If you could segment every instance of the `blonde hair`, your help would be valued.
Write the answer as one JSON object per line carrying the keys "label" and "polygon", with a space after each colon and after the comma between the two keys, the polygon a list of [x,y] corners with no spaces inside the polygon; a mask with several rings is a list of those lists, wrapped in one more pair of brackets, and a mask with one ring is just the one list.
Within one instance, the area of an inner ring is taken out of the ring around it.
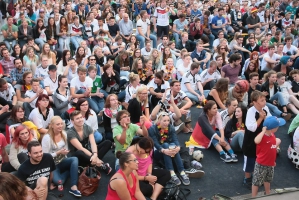
{"label": "blonde hair", "polygon": [[[51,119],[50,123],[49,124],[48,135],[49,133],[50,137],[55,145],[58,146],[56,142],[55,141],[53,128],[53,124],[58,120],[60,120],[58,119],[62,120],[60,116],[53,116]],[[63,131],[60,133],[62,138],[63,138],[64,142],[66,143],[67,141],[65,136],[66,134],[64,130],[65,126],[64,122],[63,125],[64,123]]]}
{"label": "blonde hair", "polygon": [[273,70],[271,70],[263,75],[265,76],[263,77],[265,82],[269,79],[271,75],[276,74],[277,74],[277,72]]}
{"label": "blonde hair", "polygon": [[131,72],[129,75],[129,82],[131,83],[136,80],[137,80],[138,77],[139,79],[139,75],[134,73],[135,72]]}
{"label": "blonde hair", "polygon": [[136,94],[136,98],[138,102],[143,103],[145,105],[149,104],[148,103],[148,95],[145,101],[143,102],[140,101],[139,95],[142,91],[146,90],[148,93],[148,89],[147,86],[143,85],[141,85],[137,90]]}
{"label": "blonde hair", "polygon": [[[152,49],[152,52],[150,54],[149,59],[153,61],[154,63],[158,64],[160,62],[161,56],[160,52],[156,49]],[[153,53],[156,52],[158,53],[158,57],[156,58],[153,57]]]}

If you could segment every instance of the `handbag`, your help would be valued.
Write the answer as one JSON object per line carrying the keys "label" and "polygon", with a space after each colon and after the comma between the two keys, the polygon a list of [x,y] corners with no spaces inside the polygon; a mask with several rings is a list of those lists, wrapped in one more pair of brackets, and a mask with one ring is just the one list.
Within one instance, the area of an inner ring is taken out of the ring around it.
{"label": "handbag", "polygon": [[191,192],[191,190],[186,188],[181,188],[175,184],[170,182],[169,181],[163,189],[159,197],[157,198],[160,200],[187,200],[186,196],[190,194]]}
{"label": "handbag", "polygon": [[82,192],[80,193],[84,196],[88,196],[95,192],[98,189],[99,183],[101,176],[100,172],[94,167],[85,167],[81,175],[79,176],[78,185],[78,190]]}

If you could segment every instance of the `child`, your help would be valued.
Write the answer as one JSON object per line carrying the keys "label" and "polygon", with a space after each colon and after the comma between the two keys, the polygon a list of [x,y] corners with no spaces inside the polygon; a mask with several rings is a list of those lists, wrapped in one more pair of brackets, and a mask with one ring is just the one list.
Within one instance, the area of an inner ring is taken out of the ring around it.
{"label": "child", "polygon": [[286,74],[285,74],[282,72],[278,72],[277,75],[277,82],[283,97],[287,103],[287,108],[288,108],[295,114],[299,114],[299,109],[298,111],[299,105],[299,101],[294,94],[292,90],[292,87],[290,83],[285,81],[286,79]]}
{"label": "child", "polygon": [[243,150],[244,156],[244,167],[243,169],[245,173],[245,177],[243,183],[243,185],[250,187],[252,179],[251,174],[254,170],[255,161],[256,157],[256,146],[254,142],[255,137],[262,131],[262,124],[267,116],[271,116],[270,112],[267,106],[266,105],[266,98],[264,94],[261,92],[256,90],[252,92],[251,97],[251,101],[254,105],[250,108],[249,108],[246,116],[245,127],[245,131],[242,150]]}
{"label": "child", "polygon": [[297,99],[299,99],[299,83],[298,85],[299,81],[299,70],[297,69],[295,69],[291,71],[289,75],[293,78],[293,80],[291,84],[292,85],[292,89],[295,96],[296,94]]}
{"label": "child", "polygon": [[274,173],[274,168],[276,165],[276,161],[275,163],[276,158],[277,150],[276,152],[277,147],[281,142],[281,140],[275,137],[274,133],[278,130],[278,127],[283,126],[286,122],[284,119],[271,116],[266,118],[264,122],[262,131],[259,135],[255,137],[254,141],[257,146],[256,149],[256,157],[257,155],[254,171],[252,185],[252,197],[256,197],[258,190],[259,186],[264,185],[266,195],[270,195],[270,183],[273,179]]}

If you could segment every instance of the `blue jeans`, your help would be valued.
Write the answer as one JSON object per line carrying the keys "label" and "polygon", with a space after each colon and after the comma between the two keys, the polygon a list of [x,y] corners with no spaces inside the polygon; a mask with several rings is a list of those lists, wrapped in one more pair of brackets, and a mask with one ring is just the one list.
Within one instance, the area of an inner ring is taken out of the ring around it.
{"label": "blue jeans", "polygon": [[73,36],[70,38],[70,42],[74,45],[75,51],[80,45],[80,43],[84,40],[79,36]]}
{"label": "blue jeans", "polygon": [[[195,102],[199,103],[199,100],[197,96],[188,91],[185,92],[188,97],[191,101],[195,101]],[[205,99],[207,97],[210,91],[211,90],[206,90],[202,91],[204,92]],[[200,91],[198,90],[196,90],[194,91],[200,95],[202,95]]]}
{"label": "blue jeans", "polygon": [[10,52],[12,51],[14,46],[17,44],[17,40],[6,40],[6,39],[2,42],[4,42],[7,48]]}
{"label": "blue jeans", "polygon": [[100,134],[97,130],[93,132],[95,133],[94,134],[95,142],[98,144],[102,141],[103,137],[101,133]]}
{"label": "blue jeans", "polygon": [[[184,171],[184,167],[182,161],[182,160],[179,153],[175,154],[174,158],[167,155],[163,154],[157,150],[156,150],[154,154],[156,160],[162,160],[160,159],[164,158],[165,168],[168,170],[174,170],[172,159],[173,158],[176,165],[178,171],[180,172]],[[163,149],[169,149],[169,144],[167,143],[163,143],[162,145]]]}
{"label": "blue jeans", "polygon": [[174,32],[173,31],[173,35],[175,42],[176,45],[180,40],[180,35],[178,33]]}
{"label": "blue jeans", "polygon": [[61,180],[63,185],[69,176],[70,176],[71,180],[71,186],[77,185],[78,179],[78,158],[76,157],[69,157],[64,159],[60,162],[60,163],[56,165],[56,169],[53,172],[53,183],[56,185],[58,185],[58,181]]}
{"label": "blue jeans", "polygon": [[63,51],[64,50],[70,50],[70,38],[68,37],[65,38],[59,37],[58,41],[59,43],[59,49],[62,53]]}
{"label": "blue jeans", "polygon": [[212,33],[208,35],[204,34],[203,35],[207,36],[209,39],[209,44],[210,44],[209,48],[212,49],[213,49],[213,42],[215,39],[215,37]]}
{"label": "blue jeans", "polygon": [[104,98],[101,98],[97,96],[92,96],[91,99],[92,100],[90,106],[94,111],[97,115],[104,107]]}
{"label": "blue jeans", "polygon": [[276,92],[276,94],[274,94],[271,98],[270,96],[270,101],[274,101],[274,100],[278,101],[279,104],[283,107],[287,105],[287,103],[285,101],[281,92]]}
{"label": "blue jeans", "polygon": [[120,73],[120,77],[124,77],[129,78],[130,71],[129,73],[129,71],[125,71],[121,70]]}
{"label": "blue jeans", "polygon": [[43,46],[45,42],[45,41],[40,38],[36,38],[35,41],[35,43],[39,45],[40,51],[42,51]]}
{"label": "blue jeans", "polygon": [[[145,45],[145,38],[142,36],[138,34],[136,36],[137,39],[140,43],[140,49],[142,49]],[[153,41],[153,48],[157,48],[157,37],[155,35],[151,34],[150,34],[149,38]]]}
{"label": "blue jeans", "polygon": [[123,101],[125,99],[126,91],[123,91],[118,94],[118,99],[119,101]]}
{"label": "blue jeans", "polygon": [[238,132],[232,139],[230,143],[231,148],[236,152],[238,151],[239,152],[243,151],[242,150],[243,141],[244,137],[244,133],[242,132]]}
{"label": "blue jeans", "polygon": [[[219,143],[220,141],[216,139],[215,140],[215,136],[212,140],[212,143],[215,148]],[[216,131],[217,134],[220,138],[221,136],[221,135],[219,131]],[[224,140],[228,143],[226,139]]]}
{"label": "blue jeans", "polygon": [[268,107],[271,114],[272,115],[277,117],[281,117],[282,111],[281,111],[277,108],[278,107],[272,104],[267,102],[266,105]]}

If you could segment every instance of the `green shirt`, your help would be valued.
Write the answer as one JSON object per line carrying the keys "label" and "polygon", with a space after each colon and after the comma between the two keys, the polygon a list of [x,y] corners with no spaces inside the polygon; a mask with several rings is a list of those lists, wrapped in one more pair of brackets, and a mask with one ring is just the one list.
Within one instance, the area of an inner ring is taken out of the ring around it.
{"label": "green shirt", "polygon": [[124,145],[121,145],[116,138],[116,136],[121,135],[123,131],[123,128],[119,125],[116,126],[113,130],[113,136],[115,144],[115,154],[118,151],[124,152],[130,145],[133,139],[136,134],[137,130],[141,129],[140,128],[138,125],[134,124],[131,123],[128,128],[126,132],[126,141]]}
{"label": "green shirt", "polygon": [[287,5],[286,12],[290,12],[291,14],[291,19],[294,19],[294,17],[296,13],[297,8],[289,5],[288,7]]}
{"label": "green shirt", "polygon": [[95,79],[93,81],[93,86],[91,90],[91,93],[96,93],[99,87],[100,89],[102,86],[101,76],[96,75]]}
{"label": "green shirt", "polygon": [[[12,27],[12,32],[18,32],[18,27],[17,26],[13,24]],[[1,31],[3,30],[6,31],[8,30],[8,25],[6,24],[2,26]],[[15,38],[11,35],[6,38],[7,39],[13,39]]]}

